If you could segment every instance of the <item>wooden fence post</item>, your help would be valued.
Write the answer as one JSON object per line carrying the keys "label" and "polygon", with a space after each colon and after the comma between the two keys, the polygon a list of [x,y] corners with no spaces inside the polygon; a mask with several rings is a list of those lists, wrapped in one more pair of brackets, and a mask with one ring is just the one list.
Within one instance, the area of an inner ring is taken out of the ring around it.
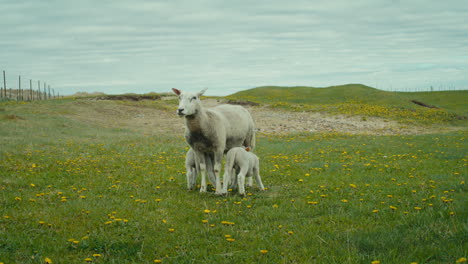
{"label": "wooden fence post", "polygon": [[29,101],[33,101],[33,94],[32,85],[32,81],[30,78],[30,88],[29,97]]}
{"label": "wooden fence post", "polygon": [[40,86],[40,82],[38,79],[38,88],[37,92],[38,96],[38,100],[39,100],[43,99],[41,98],[42,96],[41,95]]}
{"label": "wooden fence post", "polygon": [[[5,70],[3,70],[3,74],[4,86],[3,88],[4,94],[5,99],[7,97],[7,93],[6,80]],[[1,90],[0,92],[2,92]]]}

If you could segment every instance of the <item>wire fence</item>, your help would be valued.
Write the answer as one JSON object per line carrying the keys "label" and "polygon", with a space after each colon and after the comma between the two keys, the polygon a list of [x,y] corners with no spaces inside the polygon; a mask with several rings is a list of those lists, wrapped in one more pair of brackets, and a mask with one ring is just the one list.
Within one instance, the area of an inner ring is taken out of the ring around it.
{"label": "wire fence", "polygon": [[24,83],[21,75],[18,75],[18,78],[12,82],[10,78],[7,79],[7,76],[5,70],[3,70],[3,79],[2,86],[0,86],[0,99],[3,100],[29,101],[42,100],[49,100],[53,99],[62,98],[58,91],[57,92],[48,84],[44,81],[41,83],[40,79],[36,82],[29,78],[29,82]]}

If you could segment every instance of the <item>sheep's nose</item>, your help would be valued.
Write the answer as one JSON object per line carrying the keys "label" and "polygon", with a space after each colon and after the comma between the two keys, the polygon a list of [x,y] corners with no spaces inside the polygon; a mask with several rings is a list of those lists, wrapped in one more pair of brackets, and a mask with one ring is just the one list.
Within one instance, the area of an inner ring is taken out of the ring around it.
{"label": "sheep's nose", "polygon": [[183,115],[184,108],[183,110],[183,108],[179,108],[177,112],[177,114],[182,115]]}

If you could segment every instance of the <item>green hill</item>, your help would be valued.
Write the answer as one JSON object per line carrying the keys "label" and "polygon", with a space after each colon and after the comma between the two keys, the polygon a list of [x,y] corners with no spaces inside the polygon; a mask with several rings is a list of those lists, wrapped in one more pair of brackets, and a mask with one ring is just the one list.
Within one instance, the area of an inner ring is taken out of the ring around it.
{"label": "green hill", "polygon": [[450,113],[464,116],[468,115],[468,91],[418,92],[409,93],[405,92],[390,92],[380,90],[360,84],[347,84],[349,85],[333,86],[324,88],[306,87],[290,87],[268,86],[259,87],[243,91],[227,96],[228,99],[247,100],[271,105],[274,104],[309,105],[326,105],[350,103],[402,108],[413,110],[423,108],[423,107],[412,102],[414,100],[421,102],[427,105],[438,107]]}

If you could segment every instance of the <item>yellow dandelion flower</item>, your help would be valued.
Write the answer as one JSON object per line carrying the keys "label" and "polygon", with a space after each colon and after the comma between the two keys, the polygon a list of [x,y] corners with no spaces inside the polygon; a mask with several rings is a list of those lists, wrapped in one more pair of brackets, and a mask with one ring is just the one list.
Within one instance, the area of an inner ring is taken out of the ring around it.
{"label": "yellow dandelion flower", "polygon": [[209,209],[205,209],[204,212],[205,213],[207,214],[211,212]]}
{"label": "yellow dandelion flower", "polygon": [[393,206],[389,206],[389,208],[393,210],[397,210],[397,207]]}
{"label": "yellow dandelion flower", "polygon": [[53,262],[50,258],[46,257],[45,256],[44,262],[48,264],[52,264]]}
{"label": "yellow dandelion flower", "polygon": [[380,264],[381,262],[377,260],[373,261],[372,260],[371,264]]}
{"label": "yellow dandelion flower", "polygon": [[236,240],[233,238],[227,238],[226,240],[229,242],[233,242]]}
{"label": "yellow dandelion flower", "polygon": [[85,258],[85,260],[84,258],[85,262],[92,262],[93,261],[92,258]]}
{"label": "yellow dandelion flower", "polygon": [[173,228],[169,228],[168,231],[170,232],[174,232],[176,230]]}
{"label": "yellow dandelion flower", "polygon": [[268,253],[268,250],[263,250],[265,249],[261,250],[260,251],[261,254],[265,254]]}
{"label": "yellow dandelion flower", "polygon": [[160,259],[156,259],[152,262],[157,263],[162,263],[162,260]]}
{"label": "yellow dandelion flower", "polygon": [[97,254],[94,254],[91,256],[96,257],[101,257],[103,255],[99,254],[95,253]]}
{"label": "yellow dandelion flower", "polygon": [[380,210],[374,210],[371,212],[376,213],[380,212],[378,211]]}
{"label": "yellow dandelion flower", "polygon": [[463,257],[459,259],[455,262],[458,263],[463,263],[467,262],[467,258]]}
{"label": "yellow dandelion flower", "polygon": [[414,209],[418,211],[423,209],[420,207],[414,207]]}
{"label": "yellow dandelion flower", "polygon": [[204,219],[203,218],[202,223],[206,224],[207,222],[208,224],[208,220]]}

